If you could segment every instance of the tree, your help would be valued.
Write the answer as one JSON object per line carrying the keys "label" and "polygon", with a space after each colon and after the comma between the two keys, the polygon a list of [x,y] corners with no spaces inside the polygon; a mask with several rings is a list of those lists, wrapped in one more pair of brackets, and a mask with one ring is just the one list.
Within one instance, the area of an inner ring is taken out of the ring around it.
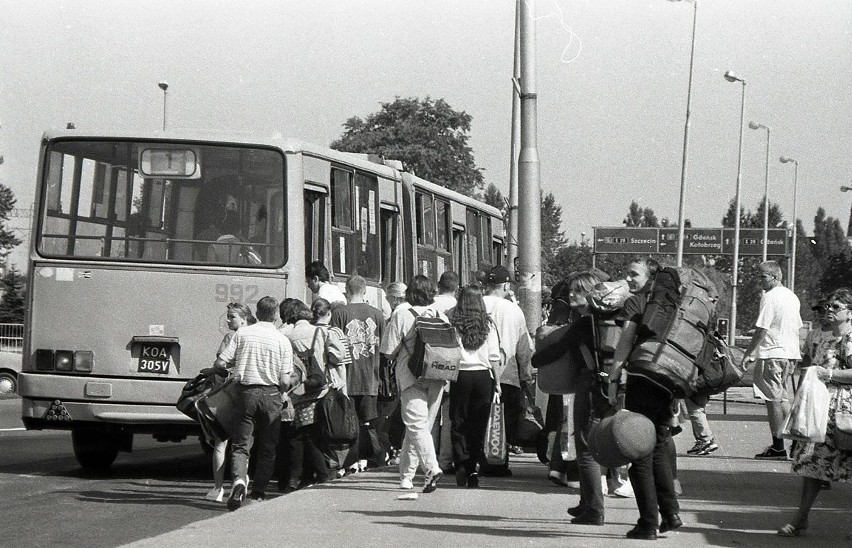
{"label": "tree", "polygon": [[500,210],[505,220],[507,207],[506,202],[500,190],[491,182],[486,189],[482,199],[486,204],[494,207]]}
{"label": "tree", "polygon": [[25,301],[25,279],[16,268],[12,265],[0,280],[0,288],[2,288],[3,295],[0,299],[0,323],[22,323],[24,319]]}
{"label": "tree", "polygon": [[4,259],[11,251],[15,247],[21,243],[21,241],[6,225],[9,220],[9,216],[11,212],[16,204],[16,200],[12,191],[4,185],[0,183],[0,259]]}
{"label": "tree", "polygon": [[477,197],[484,184],[482,170],[475,165],[472,148],[468,144],[472,116],[462,111],[455,111],[443,99],[433,100],[428,97],[424,99],[396,97],[392,103],[382,103],[380,111],[369,115],[364,119],[352,117],[343,124],[344,132],[341,138],[331,143],[330,147],[341,151],[376,154],[401,161],[405,169],[427,180],[471,197]]}
{"label": "tree", "polygon": [[628,227],[659,227],[659,222],[652,208],[641,208],[636,201],[632,201],[629,207],[628,214],[623,221],[623,224]]}
{"label": "tree", "polygon": [[561,273],[556,266],[556,255],[567,243],[564,233],[561,229],[561,222],[562,208],[557,204],[553,194],[549,193],[540,200],[542,205],[541,222],[541,258],[544,283],[551,285],[560,278]]}

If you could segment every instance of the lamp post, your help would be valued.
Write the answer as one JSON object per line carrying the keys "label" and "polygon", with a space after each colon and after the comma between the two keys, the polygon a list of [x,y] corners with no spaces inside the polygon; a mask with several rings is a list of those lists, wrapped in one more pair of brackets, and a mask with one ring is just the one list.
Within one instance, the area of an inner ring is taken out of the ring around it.
{"label": "lamp post", "polygon": [[[685,204],[685,188],[687,172],[690,118],[691,96],[691,91],[693,75],[694,54],[696,38],[697,14],[698,0],[692,0],[693,8],[693,18],[688,82],[686,114],[684,129],[681,178],[680,183],[678,214],[678,230],[676,254],[676,262],[677,266],[682,266],[683,258],[685,220],[684,216]],[[681,1],[679,0],[669,0],[672,1]]]}
{"label": "lamp post", "polygon": [[779,159],[781,163],[794,163],[794,178],[793,201],[793,230],[791,256],[789,279],[789,289],[794,292],[795,288],[796,257],[797,247],[797,195],[798,173],[798,161],[792,158],[782,155]]}
{"label": "lamp post", "polygon": [[771,130],[768,126],[751,121],[747,126],[753,130],[766,129],[766,162],[765,181],[763,237],[762,261],[767,261],[768,249],[769,201],[768,194],[770,150],[770,136]]}
{"label": "lamp post", "polygon": [[738,159],[738,168],[735,193],[734,232],[734,246],[732,264],[732,295],[730,329],[728,339],[729,345],[734,345],[736,333],[737,315],[738,272],[739,264],[740,238],[740,225],[741,221],[740,210],[740,201],[742,177],[742,159],[744,128],[744,113],[746,81],[731,71],[727,71],[723,77],[729,82],[738,82],[742,84],[740,127]]}
{"label": "lamp post", "polygon": [[163,131],[166,132],[167,108],[167,91],[169,86],[166,81],[159,81],[158,86],[163,92]]}

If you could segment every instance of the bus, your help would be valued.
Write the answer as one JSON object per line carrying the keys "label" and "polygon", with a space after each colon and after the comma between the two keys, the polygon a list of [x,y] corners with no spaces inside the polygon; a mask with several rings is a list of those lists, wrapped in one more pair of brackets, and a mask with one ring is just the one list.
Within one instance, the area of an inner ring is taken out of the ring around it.
{"label": "bus", "polygon": [[504,260],[503,220],[497,209],[402,171],[400,164],[365,155],[345,153],[287,138],[185,132],[131,135],[64,130],[45,133],[41,144],[32,241],[30,245],[22,369],[19,379],[23,424],[30,430],[70,429],[74,453],[82,468],[108,469],[120,451],[131,451],[134,434],[151,435],[159,441],[178,441],[201,434],[198,425],[174,408],[183,385],[211,363],[226,328],[226,304],[240,301],[253,307],[262,296],[311,300],[304,269],[310,261],[322,260],[339,286],[356,271],[368,281],[368,302],[381,309],[387,285],[423,273],[434,280],[445,270],[456,270],[465,282]]}

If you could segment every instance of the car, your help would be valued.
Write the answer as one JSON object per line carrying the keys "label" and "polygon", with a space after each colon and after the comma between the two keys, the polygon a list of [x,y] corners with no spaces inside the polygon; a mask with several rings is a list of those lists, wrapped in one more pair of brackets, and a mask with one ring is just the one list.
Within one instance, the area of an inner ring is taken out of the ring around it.
{"label": "car", "polygon": [[17,393],[18,376],[22,367],[22,354],[13,352],[4,351],[0,351],[0,396]]}

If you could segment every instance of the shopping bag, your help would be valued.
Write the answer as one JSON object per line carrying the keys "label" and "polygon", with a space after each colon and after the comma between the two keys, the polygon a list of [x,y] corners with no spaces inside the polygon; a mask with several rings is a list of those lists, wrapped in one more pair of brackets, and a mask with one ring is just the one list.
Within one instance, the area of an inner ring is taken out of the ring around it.
{"label": "shopping bag", "polygon": [[507,448],[506,431],[504,417],[504,409],[499,393],[495,393],[491,405],[489,417],[485,434],[485,459],[487,464],[497,466],[505,464],[507,456]]}
{"label": "shopping bag", "polygon": [[807,368],[798,390],[791,408],[790,414],[785,424],[780,437],[804,442],[824,443],[827,425],[830,399],[829,389],[818,378],[815,368]]}
{"label": "shopping bag", "polygon": [[535,446],[544,427],[544,421],[541,409],[535,405],[534,398],[530,392],[529,387],[525,387],[521,394],[523,412],[519,416],[517,423],[511,431],[510,444],[523,447],[531,447]]}

